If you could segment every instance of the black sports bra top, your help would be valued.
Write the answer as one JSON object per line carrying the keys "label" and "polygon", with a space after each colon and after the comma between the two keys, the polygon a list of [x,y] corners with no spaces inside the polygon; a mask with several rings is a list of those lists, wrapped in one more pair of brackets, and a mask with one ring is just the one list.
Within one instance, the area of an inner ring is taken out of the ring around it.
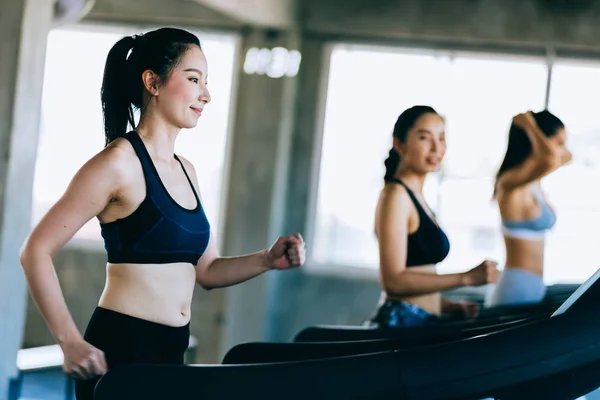
{"label": "black sports bra top", "polygon": [[130,263],[153,264],[182,262],[196,264],[207,248],[210,238],[210,224],[205,214],[198,195],[180,159],[174,154],[175,159],[180,163],[196,199],[196,206],[193,210],[182,207],[168,193],[145,146],[137,132],[133,131],[124,136],[131,143],[141,163],[145,179],[146,189],[146,197],[136,210],[126,217],[106,224],[100,224],[109,263]]}
{"label": "black sports bra top", "polygon": [[436,264],[444,260],[449,253],[450,247],[450,243],[448,238],[444,232],[429,216],[425,211],[411,189],[406,186],[401,180],[394,178],[390,182],[398,183],[405,187],[409,195],[417,210],[419,217],[419,226],[416,231],[408,235],[406,267],[412,267]]}

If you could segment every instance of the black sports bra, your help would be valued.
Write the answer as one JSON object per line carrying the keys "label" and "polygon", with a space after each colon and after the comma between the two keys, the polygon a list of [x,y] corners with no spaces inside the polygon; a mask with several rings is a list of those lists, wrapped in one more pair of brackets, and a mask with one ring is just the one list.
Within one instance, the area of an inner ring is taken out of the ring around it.
{"label": "black sports bra", "polygon": [[171,197],[161,180],[149,154],[138,133],[134,131],[127,134],[125,138],[130,141],[141,163],[146,183],[146,197],[136,210],[127,217],[105,224],[100,224],[109,263],[134,263],[153,264],[182,262],[196,264],[207,248],[210,238],[210,225],[202,207],[199,197],[182,163],[176,155],[173,156],[181,165],[196,199],[196,206],[193,210],[182,207]]}
{"label": "black sports bra", "polygon": [[410,188],[400,180],[396,178],[392,178],[389,182],[398,183],[405,187],[409,195],[417,210],[419,217],[419,226],[416,231],[408,235],[406,267],[422,266],[427,265],[436,264],[444,260],[449,253],[450,247],[450,243],[448,238],[444,232],[427,214]]}

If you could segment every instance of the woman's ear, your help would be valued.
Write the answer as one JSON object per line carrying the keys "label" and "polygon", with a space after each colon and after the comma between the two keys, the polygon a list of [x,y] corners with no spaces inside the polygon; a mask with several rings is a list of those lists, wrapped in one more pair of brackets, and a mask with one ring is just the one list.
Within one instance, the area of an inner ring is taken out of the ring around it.
{"label": "woman's ear", "polygon": [[158,86],[158,77],[153,71],[149,70],[145,70],[142,74],[142,80],[145,88],[148,93],[153,96],[157,96],[159,91]]}

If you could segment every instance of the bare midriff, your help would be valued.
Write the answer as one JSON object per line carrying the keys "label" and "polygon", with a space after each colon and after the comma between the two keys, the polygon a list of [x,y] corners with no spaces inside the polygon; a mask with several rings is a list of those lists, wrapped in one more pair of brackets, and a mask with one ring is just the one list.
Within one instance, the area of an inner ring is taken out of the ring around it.
{"label": "bare midriff", "polygon": [[544,245],[544,239],[519,239],[505,236],[504,238],[506,250],[506,268],[519,268],[543,277]]}
{"label": "bare midriff", "polygon": [[188,263],[152,264],[114,264],[108,263],[106,284],[98,305],[104,308],[149,321],[169,326],[177,327],[186,325],[190,321],[191,305],[195,282],[195,271],[194,266]]}

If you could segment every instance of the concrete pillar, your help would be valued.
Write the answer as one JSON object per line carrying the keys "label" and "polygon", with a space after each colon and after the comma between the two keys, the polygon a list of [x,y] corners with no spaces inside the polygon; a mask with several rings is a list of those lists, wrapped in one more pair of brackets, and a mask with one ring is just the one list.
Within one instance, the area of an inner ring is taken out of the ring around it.
{"label": "concrete pillar", "polygon": [[[303,38],[301,51],[303,56],[302,67],[298,76],[298,87],[295,112],[295,118],[289,162],[293,167],[288,169],[287,180],[290,184],[286,193],[285,206],[286,214],[282,225],[286,231],[301,232],[307,242],[307,252],[312,246],[308,220],[313,214],[314,201],[313,196],[313,186],[318,176],[322,137],[322,125],[326,102],[326,86],[329,78],[330,52],[321,38]],[[299,308],[299,313],[304,304],[298,303],[298,284],[305,273],[301,268],[290,273],[273,276],[270,294],[271,300],[268,304],[268,321],[267,325],[269,341],[289,341],[291,337],[281,325],[285,321],[291,319],[284,314]]]}
{"label": "concrete pillar", "polygon": [[19,259],[19,250],[30,229],[33,181],[38,140],[41,100],[47,37],[53,17],[54,0],[14,0],[0,2],[0,400],[7,398],[9,380],[16,376],[16,354],[22,343],[27,297],[26,285]]}
{"label": "concrete pillar", "polygon": [[[282,230],[292,129],[297,77],[283,77],[275,78],[258,74],[246,74],[243,67],[245,54],[249,48],[270,49],[280,46],[291,50],[298,48],[298,36],[288,32],[275,32],[256,29],[247,32],[242,41],[239,60],[240,71],[232,138],[232,147],[228,156],[230,167],[222,248],[224,255],[236,255],[257,251],[271,245],[278,236],[287,233]],[[271,291],[271,282],[275,275],[289,273],[272,271],[264,275],[226,290],[225,296],[223,337],[221,348],[222,354],[239,342],[265,339],[267,323],[267,305]]]}

